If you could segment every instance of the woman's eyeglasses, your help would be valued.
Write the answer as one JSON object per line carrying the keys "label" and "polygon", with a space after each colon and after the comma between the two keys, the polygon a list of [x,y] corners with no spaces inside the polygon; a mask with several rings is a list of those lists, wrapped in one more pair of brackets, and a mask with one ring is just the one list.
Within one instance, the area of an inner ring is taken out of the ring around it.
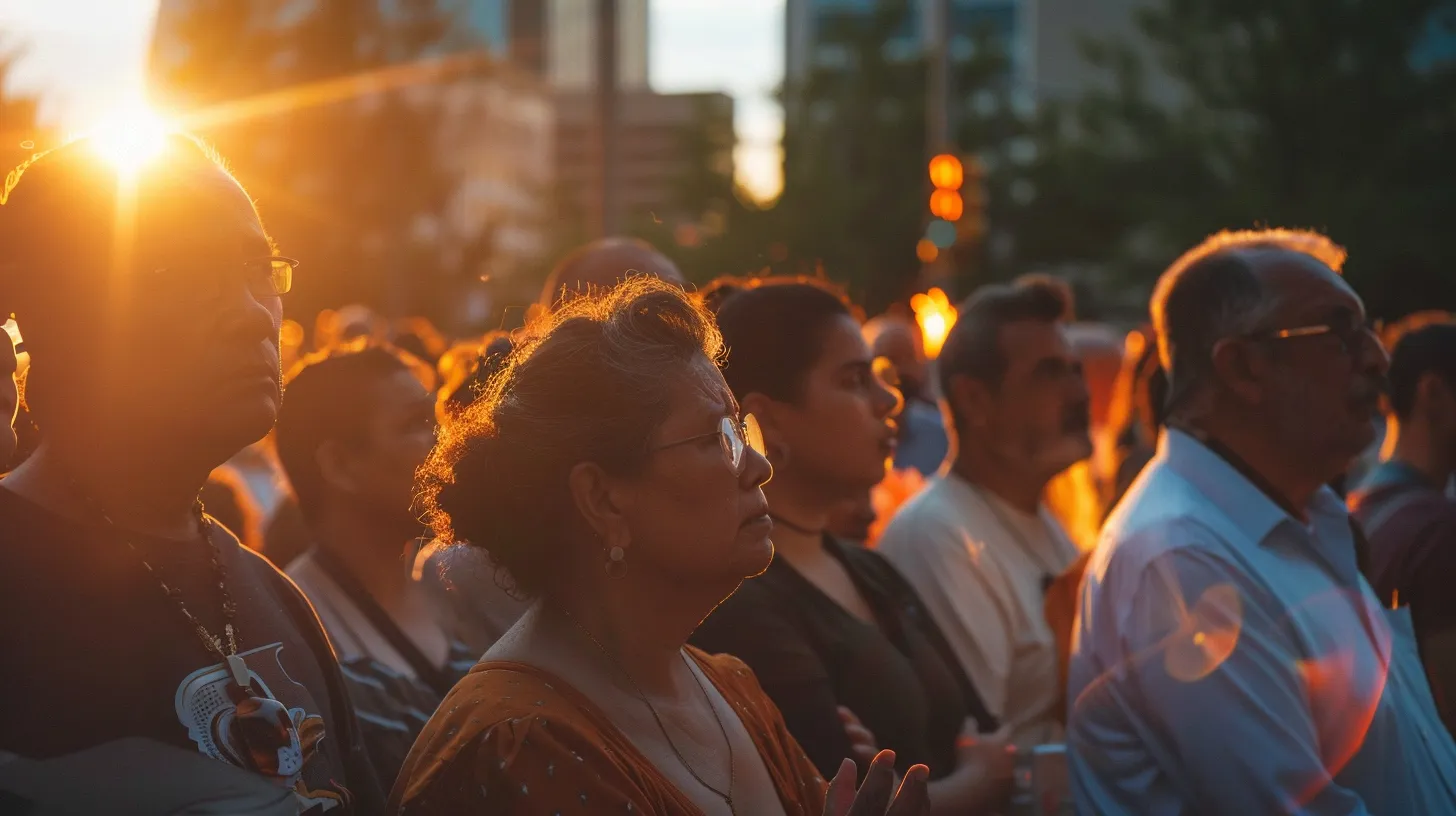
{"label": "woman's eyeglasses", "polygon": [[735,475],[740,475],[743,471],[746,450],[752,449],[763,457],[766,451],[761,429],[757,420],[752,414],[745,414],[741,421],[727,415],[721,419],[717,430],[672,442],[658,447],[658,451],[693,443],[716,436],[719,438],[720,446],[726,460]]}

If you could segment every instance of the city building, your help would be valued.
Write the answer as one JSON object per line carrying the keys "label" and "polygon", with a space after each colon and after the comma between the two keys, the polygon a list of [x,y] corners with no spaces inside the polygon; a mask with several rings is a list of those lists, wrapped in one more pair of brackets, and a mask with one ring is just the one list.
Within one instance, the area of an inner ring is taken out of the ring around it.
{"label": "city building", "polygon": [[[694,171],[731,179],[733,174],[733,149],[736,142],[733,126],[734,105],[732,97],[722,93],[659,94],[646,91],[623,91],[618,106],[618,202],[623,223],[630,224],[646,219],[681,227],[698,223],[705,214],[688,210],[680,203],[682,186]],[[592,94],[584,92],[565,92],[557,94],[555,147],[557,187],[564,212],[568,217],[584,217],[593,211],[600,198],[600,174]]]}
{"label": "city building", "polygon": [[[838,17],[868,16],[885,0],[787,0],[785,24],[785,77],[790,84],[804,79],[816,68],[836,68],[847,64],[848,56],[839,45],[825,40],[824,33]],[[1026,55],[1023,48],[1023,32],[1027,24],[1024,18],[1033,0],[945,0],[949,25],[948,52],[952,59],[965,59],[973,54],[978,34],[984,32],[1011,60],[1011,76],[1019,77],[1026,72]],[[888,54],[913,58],[919,55],[930,41],[933,34],[927,0],[911,0],[909,11],[899,33],[884,45]]]}
{"label": "city building", "polygon": [[[508,19],[510,58],[519,65],[543,77],[556,89],[569,92],[584,91],[594,86],[596,73],[596,0],[510,0]],[[626,91],[645,90],[648,86],[648,0],[618,0],[618,87]]]}
{"label": "city building", "polygon": [[[1135,10],[1149,0],[941,0],[946,4],[948,56],[953,60],[970,58],[975,52],[977,36],[984,34],[1008,59],[1008,79],[1024,112],[1045,100],[1071,97],[1106,79],[1105,73],[1093,69],[1084,57],[1080,43],[1085,38],[1122,40],[1140,48],[1145,41],[1135,19]],[[867,15],[886,0],[787,0],[785,68],[788,84],[805,79],[813,70],[847,65],[848,55],[842,48],[823,36],[836,17]],[[886,54],[913,58],[923,53],[933,38],[928,5],[936,0],[911,0],[910,12],[898,35],[885,42]],[[1156,63],[1149,62],[1150,82],[1156,98],[1175,93],[1169,81],[1157,74]]]}
{"label": "city building", "polygon": [[[591,88],[595,75],[596,0],[443,0],[440,7],[453,14],[454,23],[439,50],[445,53],[480,50],[511,61],[561,90],[576,91]],[[618,0],[618,84],[625,90],[639,90],[648,87],[648,0]],[[283,0],[275,3],[239,3],[235,16],[240,26],[285,28],[305,19],[319,0]],[[154,37],[154,54],[161,59],[181,59],[185,57],[175,46],[199,0],[159,0]],[[401,0],[376,0],[380,13],[386,18],[401,14]]]}
{"label": "city building", "polygon": [[[438,78],[411,82],[397,89],[410,104],[434,117],[431,143],[420,147],[433,155],[436,167],[451,179],[451,196],[440,211],[422,215],[412,226],[414,234],[438,253],[441,268],[467,271],[466,281],[486,277],[502,281],[534,272],[547,262],[552,226],[549,212],[554,194],[554,95],[546,77],[508,60],[511,33],[509,0],[456,0],[454,24],[440,44],[423,55],[423,59],[449,57],[450,72]],[[279,35],[307,23],[317,0],[291,0],[275,4],[237,4],[231,21],[249,37],[199,30],[193,11],[203,6],[198,0],[161,0],[155,26],[150,63],[154,98],[184,108],[196,102],[169,84],[168,77],[186,77],[193,49],[216,43],[261,41],[278,44],[273,50],[260,52],[256,73],[239,78],[236,90],[222,89],[245,96],[282,90],[299,49],[310,49],[320,35],[305,34],[306,46]],[[366,83],[344,94],[315,99],[308,104],[354,109],[364,115],[377,107],[386,88]],[[450,321],[469,326],[490,306],[479,301],[485,292],[476,284],[450,303],[458,312]],[[291,141],[286,127],[263,132],[254,143],[255,153],[282,155]],[[299,171],[288,181],[303,198],[318,180]],[[382,18],[399,13],[401,0],[378,0]],[[214,7],[204,25],[215,27],[219,18]]]}

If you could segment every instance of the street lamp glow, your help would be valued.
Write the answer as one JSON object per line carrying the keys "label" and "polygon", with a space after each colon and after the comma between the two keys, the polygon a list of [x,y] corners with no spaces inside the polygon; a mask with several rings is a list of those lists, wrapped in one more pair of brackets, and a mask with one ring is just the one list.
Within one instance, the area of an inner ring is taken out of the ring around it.
{"label": "street lamp glow", "polygon": [[937,356],[957,318],[957,313],[944,291],[938,288],[931,288],[927,293],[917,294],[911,298],[911,306],[918,324],[921,329],[926,356],[933,359]]}

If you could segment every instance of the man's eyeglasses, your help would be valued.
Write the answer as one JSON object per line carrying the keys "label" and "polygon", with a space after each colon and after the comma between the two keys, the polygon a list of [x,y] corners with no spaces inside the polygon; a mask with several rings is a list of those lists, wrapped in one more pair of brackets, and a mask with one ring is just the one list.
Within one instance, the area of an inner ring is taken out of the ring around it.
{"label": "man's eyeglasses", "polygon": [[1321,324],[1274,330],[1253,335],[1253,339],[1271,341],[1324,336],[1331,336],[1337,340],[1345,354],[1354,355],[1363,349],[1365,342],[1373,341],[1377,346],[1381,345],[1378,326],[1362,323],[1341,325]]}
{"label": "man's eyeglasses", "polygon": [[[300,263],[296,259],[280,256],[264,256],[243,261],[238,267],[249,290],[255,297],[274,297],[286,294],[291,290],[294,270]],[[183,293],[185,297],[199,301],[214,300],[223,293],[223,287],[231,281],[227,276],[189,266],[182,267],[165,267],[152,270],[162,290],[174,294]]]}
{"label": "man's eyeglasses", "polygon": [[747,450],[751,449],[763,456],[766,450],[761,429],[757,420],[752,414],[746,414],[741,421],[727,415],[721,419],[718,427],[715,431],[690,437],[659,446],[656,450],[660,451],[696,442],[717,436],[724,456],[734,475],[742,475]]}

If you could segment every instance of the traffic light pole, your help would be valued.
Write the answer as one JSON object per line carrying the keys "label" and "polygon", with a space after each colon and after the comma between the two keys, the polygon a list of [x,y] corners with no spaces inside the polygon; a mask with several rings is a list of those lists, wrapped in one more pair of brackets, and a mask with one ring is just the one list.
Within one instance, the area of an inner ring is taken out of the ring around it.
{"label": "traffic light pole", "polygon": [[928,35],[927,47],[928,61],[927,90],[927,158],[946,151],[951,147],[950,140],[951,135],[949,103],[950,91],[949,64],[949,17],[948,0],[926,0]]}
{"label": "traffic light pole", "polygon": [[[926,158],[946,152],[952,147],[949,103],[950,93],[949,58],[949,15],[948,0],[925,0],[927,57],[926,120]],[[951,276],[953,269],[948,251],[938,253],[934,260],[924,264],[921,270],[921,288],[942,283]]]}
{"label": "traffic light pole", "polygon": [[597,129],[600,187],[599,191],[597,232],[600,237],[608,237],[620,233],[618,198],[619,182],[618,137],[618,0],[596,0],[596,75]]}

